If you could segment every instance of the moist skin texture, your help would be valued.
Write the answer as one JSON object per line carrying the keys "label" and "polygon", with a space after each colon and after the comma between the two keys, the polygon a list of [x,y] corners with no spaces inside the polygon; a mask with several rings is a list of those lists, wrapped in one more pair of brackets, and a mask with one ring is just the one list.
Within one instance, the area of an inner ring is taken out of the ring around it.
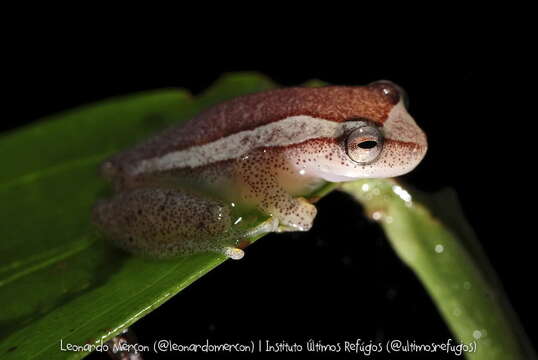
{"label": "moist skin texture", "polygon": [[[93,220],[104,234],[119,246],[131,252],[158,258],[168,258],[205,251],[216,251],[238,259],[244,255],[238,247],[242,240],[258,232],[279,231],[305,231],[309,229],[316,214],[316,208],[302,197],[312,192],[328,181],[339,182],[368,177],[392,177],[411,171],[424,157],[427,147],[426,137],[406,110],[398,86],[387,82],[381,82],[361,87],[288,88],[243,96],[208,109],[181,126],[172,128],[127,151],[117,154],[102,165],[102,175],[114,184],[116,195],[109,199],[99,201],[94,208]],[[376,127],[383,136],[381,150],[373,162],[358,163],[349,158],[346,137],[360,126]],[[250,226],[258,220],[248,216],[252,212],[271,217],[271,221],[252,231]]]}

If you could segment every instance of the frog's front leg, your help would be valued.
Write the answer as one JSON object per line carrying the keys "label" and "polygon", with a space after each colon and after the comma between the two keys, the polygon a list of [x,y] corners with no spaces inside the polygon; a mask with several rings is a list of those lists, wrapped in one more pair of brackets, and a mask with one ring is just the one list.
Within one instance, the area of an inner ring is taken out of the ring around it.
{"label": "frog's front leg", "polygon": [[245,202],[252,204],[265,213],[270,215],[278,221],[278,231],[308,231],[312,226],[313,221],[317,213],[316,207],[302,197],[293,197],[283,184],[290,170],[286,158],[270,153],[266,150],[257,150],[237,161],[235,165],[235,176],[238,180],[241,188],[241,195]]}
{"label": "frog's front leg", "polygon": [[243,237],[250,235],[237,233],[234,229],[230,207],[226,204],[220,201],[178,189],[160,188],[138,188],[121,192],[110,199],[99,201],[93,209],[93,221],[105,235],[118,246],[130,252],[156,258],[167,258],[207,251],[215,251],[223,253],[229,257],[235,259],[241,258],[244,252],[236,246]]}

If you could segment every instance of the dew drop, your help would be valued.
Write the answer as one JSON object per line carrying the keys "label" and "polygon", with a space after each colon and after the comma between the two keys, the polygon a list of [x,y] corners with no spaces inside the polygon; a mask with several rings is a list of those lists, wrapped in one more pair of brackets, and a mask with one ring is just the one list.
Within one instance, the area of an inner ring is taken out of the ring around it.
{"label": "dew drop", "polygon": [[377,221],[379,221],[382,217],[383,216],[382,212],[378,211],[376,211],[372,214],[372,218]]}
{"label": "dew drop", "polygon": [[395,185],[392,189],[394,193],[400,197],[403,201],[407,203],[411,202],[412,198],[412,197],[408,191],[404,189],[400,186],[399,185]]}

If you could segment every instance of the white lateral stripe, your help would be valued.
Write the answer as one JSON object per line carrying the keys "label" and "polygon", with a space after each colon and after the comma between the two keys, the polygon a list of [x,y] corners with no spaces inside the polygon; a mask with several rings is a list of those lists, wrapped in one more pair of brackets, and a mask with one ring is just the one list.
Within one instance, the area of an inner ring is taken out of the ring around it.
{"label": "white lateral stripe", "polygon": [[204,145],[196,146],[187,149],[169,153],[161,157],[156,157],[140,161],[133,170],[133,175],[149,172],[167,170],[177,168],[193,168],[217,162],[241,157],[253,149],[261,147],[270,147],[285,146],[300,143],[310,139],[319,138],[335,138],[341,136],[346,129],[355,127],[360,121],[340,123],[304,115],[290,117],[256,128],[258,129],[242,131]]}

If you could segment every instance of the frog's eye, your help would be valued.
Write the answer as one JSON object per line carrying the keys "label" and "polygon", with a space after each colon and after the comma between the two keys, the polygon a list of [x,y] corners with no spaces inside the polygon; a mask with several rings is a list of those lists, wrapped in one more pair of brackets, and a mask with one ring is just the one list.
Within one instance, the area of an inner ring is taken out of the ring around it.
{"label": "frog's eye", "polygon": [[347,154],[355,163],[364,164],[370,163],[377,159],[377,158],[381,152],[383,145],[383,136],[376,126],[366,124],[354,129],[347,137],[345,144]]}
{"label": "frog's eye", "polygon": [[395,105],[402,99],[407,109],[408,105],[408,99],[405,90],[401,87],[390,81],[386,80],[380,80],[369,84],[369,87],[373,88],[377,90],[393,104]]}

